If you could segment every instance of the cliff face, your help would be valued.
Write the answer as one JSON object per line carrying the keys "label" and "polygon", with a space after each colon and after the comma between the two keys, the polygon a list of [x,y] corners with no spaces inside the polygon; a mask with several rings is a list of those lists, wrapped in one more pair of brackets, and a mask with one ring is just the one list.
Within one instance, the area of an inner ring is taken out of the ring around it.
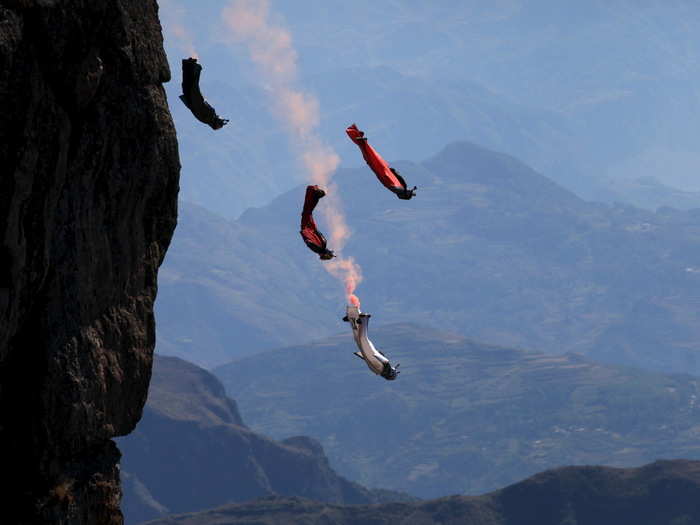
{"label": "cliff face", "polygon": [[121,523],[118,465],[119,453],[111,438],[131,432],[141,415],[150,376],[155,333],[152,307],[156,291],[156,277],[176,223],[179,164],[176,137],[161,84],[169,78],[155,0],[4,0],[0,5],[0,302],[0,448],[2,455],[3,520],[14,515],[17,523]]}

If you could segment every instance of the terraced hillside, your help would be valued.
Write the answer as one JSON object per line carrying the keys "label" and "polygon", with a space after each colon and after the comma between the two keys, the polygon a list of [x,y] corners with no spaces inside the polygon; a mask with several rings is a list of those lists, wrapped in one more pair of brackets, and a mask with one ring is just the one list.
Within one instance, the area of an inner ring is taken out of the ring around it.
{"label": "terraced hillside", "polygon": [[700,458],[700,379],[681,375],[666,375],[592,362],[578,355],[549,355],[482,344],[454,335],[404,323],[370,329],[372,341],[393,360],[401,363],[402,374],[392,383],[372,375],[352,353],[356,348],[348,333],[309,344],[267,352],[214,369],[231,396],[237,400],[245,420],[256,430],[278,438],[301,434],[320,440],[334,466],[343,475],[367,486],[380,486],[424,497],[437,497],[455,493],[475,494],[499,488],[547,468],[573,464],[601,464],[633,467],[660,458]]}

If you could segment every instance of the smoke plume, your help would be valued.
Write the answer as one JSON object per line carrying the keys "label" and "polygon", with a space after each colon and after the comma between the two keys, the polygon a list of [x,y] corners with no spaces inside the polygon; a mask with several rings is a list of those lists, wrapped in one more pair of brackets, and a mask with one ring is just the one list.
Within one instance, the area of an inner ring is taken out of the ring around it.
{"label": "smoke plume", "polygon": [[352,257],[343,257],[342,250],[350,234],[345,218],[336,185],[330,180],[339,163],[339,156],[319,138],[320,111],[318,100],[312,95],[304,92],[298,86],[297,54],[293,46],[291,35],[288,31],[269,22],[269,0],[233,0],[223,9],[222,19],[230,33],[230,37],[233,42],[246,45],[251,58],[256,65],[270,95],[274,113],[284,125],[297,151],[301,152],[299,159],[308,174],[309,181],[325,188],[328,192],[320,211],[329,227],[330,247],[338,254],[337,258],[324,263],[324,269],[343,282],[348,302],[359,306],[359,300],[353,293],[362,279],[361,269]]}

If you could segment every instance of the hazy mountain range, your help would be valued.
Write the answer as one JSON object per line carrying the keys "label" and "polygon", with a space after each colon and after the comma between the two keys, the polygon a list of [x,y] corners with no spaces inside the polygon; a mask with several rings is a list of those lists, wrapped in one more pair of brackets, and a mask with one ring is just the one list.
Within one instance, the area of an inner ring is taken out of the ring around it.
{"label": "hazy mountain range", "polygon": [[[474,339],[554,353],[577,352],[602,360],[671,371],[698,372],[697,352],[700,348],[700,294],[700,211],[679,211],[664,207],[655,213],[623,205],[612,206],[586,202],[513,158],[466,143],[455,143],[421,164],[396,163],[410,185],[419,185],[417,198],[402,202],[378,184],[369,169],[340,170],[335,177],[353,235],[344,251],[360,263],[365,279],[358,289],[364,309],[375,315],[376,323],[412,321],[454,331]],[[344,312],[342,289],[301,241],[298,233],[303,187],[298,187],[261,208],[250,209],[233,223],[184,202],[176,237],[161,271],[157,307],[160,353],[175,354],[208,367],[254,351],[299,343],[346,329],[340,320]]]}
{"label": "hazy mountain range", "polygon": [[[700,163],[695,137],[700,133],[700,104],[694,90],[700,75],[695,51],[700,43],[700,12],[694,2],[589,2],[575,6],[536,0],[514,0],[425,3],[314,0],[301,5],[289,0],[270,1],[271,23],[289,29],[299,57],[300,88],[315,93],[321,102],[321,136],[338,150],[346,166],[358,166],[354,150],[341,131],[355,120],[377,140],[387,158],[416,160],[428,156],[448,142],[465,139],[517,156],[548,176],[587,196],[594,195],[656,207],[674,192],[650,200],[637,197],[633,191],[608,191],[608,179],[655,177],[665,184],[689,190],[700,190],[696,176]],[[219,23],[224,2],[195,4],[171,0],[160,5],[174,80],[167,88],[178,130],[183,165],[182,196],[232,219],[250,205],[260,205],[299,182],[301,174],[279,125],[270,117],[264,83],[258,78],[243,46],[227,44],[227,32]],[[179,21],[189,32],[205,68],[202,79],[203,92],[232,123],[216,133],[195,122],[178,101],[180,58],[187,54],[172,33],[173,21]]]}
{"label": "hazy mountain range", "polygon": [[[334,118],[322,120],[320,133],[343,158],[345,166],[359,166],[363,160],[345,134],[345,127],[356,121],[367,131],[385,156],[401,151],[401,158],[419,158],[430,155],[448,142],[469,138],[499,150],[514,150],[544,166],[546,158],[557,165],[550,170],[574,188],[581,187],[582,174],[578,168],[565,161],[573,156],[565,121],[555,114],[523,108],[500,98],[476,85],[437,85],[427,80],[408,77],[388,67],[368,67],[342,70],[314,77],[315,90],[326,95],[320,100]],[[235,218],[248,207],[263,205],[307,178],[289,144],[290,140],[269,112],[270,101],[265,93],[244,78],[230,84],[215,80],[204,86],[216,66],[204,64],[202,88],[220,113],[233,121],[217,133],[194,121],[186,108],[176,98],[180,85],[171,86],[169,91],[180,140],[180,152],[183,165],[182,197],[228,218]]]}
{"label": "hazy mountain range", "polygon": [[309,525],[321,523],[331,525],[591,525],[692,525],[700,520],[697,495],[700,490],[700,463],[684,461],[661,461],[638,469],[617,469],[601,467],[569,467],[545,472],[495,492],[477,497],[453,496],[425,502],[343,506],[323,504],[297,498],[270,498],[243,504],[226,506],[204,512],[172,517],[154,521],[152,525]]}
{"label": "hazy mountain range", "polygon": [[372,341],[395,362],[401,362],[401,375],[391,383],[373,375],[353,353],[356,349],[349,333],[308,344],[262,353],[213,370],[239,405],[251,428],[276,438],[304,434],[319,440],[339,473],[367,486],[380,486],[424,497],[437,497],[455,493],[477,494],[509,484],[545,469],[570,464],[601,464],[634,467],[658,458],[700,458],[700,379],[690,376],[656,374],[629,368],[597,364],[576,355],[555,356],[488,345],[416,325],[400,324],[369,328]]}
{"label": "hazy mountain range", "polygon": [[318,501],[352,504],[410,500],[409,496],[382,490],[371,491],[339,476],[333,471],[317,441],[303,436],[296,436],[278,442],[252,431],[243,423],[234,401],[226,397],[223,388],[216,378],[201,368],[177,358],[157,356],[144,415],[133,434],[118,440],[122,452],[123,510],[128,525],[172,513],[200,510],[230,502],[244,501],[271,494],[308,497]]}
{"label": "hazy mountain range", "polygon": [[[693,524],[699,520],[697,462],[659,462],[641,469],[574,467],[549,471],[501,489],[538,471],[567,464],[634,466],[663,457],[700,458],[697,377],[667,372],[700,373],[700,208],[698,135],[700,12],[692,2],[590,2],[573,7],[533,0],[423,3],[320,0],[271,2],[271,21],[290,29],[299,58],[299,89],[315,94],[322,105],[319,135],[339,153],[343,165],[335,176],[353,234],[344,251],[362,265],[364,280],[357,292],[373,317],[372,338],[404,371],[394,384],[375,378],[357,358],[343,317],[343,290],[299,240],[298,227],[305,175],[279,123],[270,115],[268,93],[242,47],[230,44],[219,20],[222,3],[160,2],[174,80],[167,88],[176,124],[183,170],[179,228],[159,277],[158,350],[213,368],[242,408],[248,428],[221,385],[210,373],[174,357],[159,357],[147,407],[137,431],[121,441],[125,511],[130,522],[275,494],[273,498],[157,521],[161,523],[365,523],[517,525]],[[203,64],[202,91],[230,125],[217,133],[199,124],[178,101],[180,59],[188,55],[173,38],[173,20],[189,31]],[[416,199],[402,203],[378,184],[342,131],[353,121],[367,131],[371,142],[419,189]],[[428,497],[496,491],[479,497],[457,496],[419,503],[369,504],[409,497],[389,491],[370,491],[364,486],[380,486]]]}
{"label": "hazy mountain range", "polygon": [[[651,457],[698,457],[698,380],[685,376],[668,376],[593,364],[575,356],[555,357],[474,343],[454,335],[401,325],[373,330],[373,340],[395,360],[401,360],[404,373],[391,384],[372,375],[352,353],[351,339],[344,335],[311,345],[262,354],[218,369],[231,391],[239,391],[243,412],[254,427],[269,427],[282,441],[271,439],[244,425],[237,403],[225,395],[223,385],[209,372],[178,358],[157,356],[145,415],[134,433],[119,440],[124,497],[121,505],[128,525],[172,513],[196,512],[186,518],[170,517],[156,523],[233,523],[255,511],[257,523],[317,523],[321,514],[333,517],[331,523],[364,523],[371,514],[378,523],[448,523],[447,515],[475,524],[548,523],[606,523],[616,515],[626,524],[643,509],[659,508],[653,524],[692,524],[697,507],[697,462],[663,462],[642,469],[570,468],[551,471],[483,497],[455,497],[418,504],[361,505],[415,500],[404,493],[376,489],[370,490],[335,473],[336,465],[352,479],[379,480],[429,496],[459,493],[476,494],[511,483],[552,465],[579,463],[641,464]],[[276,498],[210,511],[204,509],[267,496]],[[318,440],[297,434],[303,430],[320,437],[330,452],[328,459]],[[291,496],[310,499],[278,499]]]}

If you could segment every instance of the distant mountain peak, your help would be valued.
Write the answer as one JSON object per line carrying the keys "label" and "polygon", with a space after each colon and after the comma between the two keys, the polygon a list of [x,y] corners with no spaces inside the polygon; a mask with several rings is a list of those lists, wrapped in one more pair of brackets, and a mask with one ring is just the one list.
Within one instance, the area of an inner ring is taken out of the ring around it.
{"label": "distant mountain peak", "polygon": [[523,199],[530,199],[530,203],[545,200],[551,203],[574,205],[579,209],[585,202],[572,192],[536,171],[515,157],[504,153],[491,150],[468,141],[458,141],[448,144],[437,154],[420,163],[437,176],[443,176],[452,182],[468,182],[482,184],[494,190],[496,199],[501,193],[513,194]]}

